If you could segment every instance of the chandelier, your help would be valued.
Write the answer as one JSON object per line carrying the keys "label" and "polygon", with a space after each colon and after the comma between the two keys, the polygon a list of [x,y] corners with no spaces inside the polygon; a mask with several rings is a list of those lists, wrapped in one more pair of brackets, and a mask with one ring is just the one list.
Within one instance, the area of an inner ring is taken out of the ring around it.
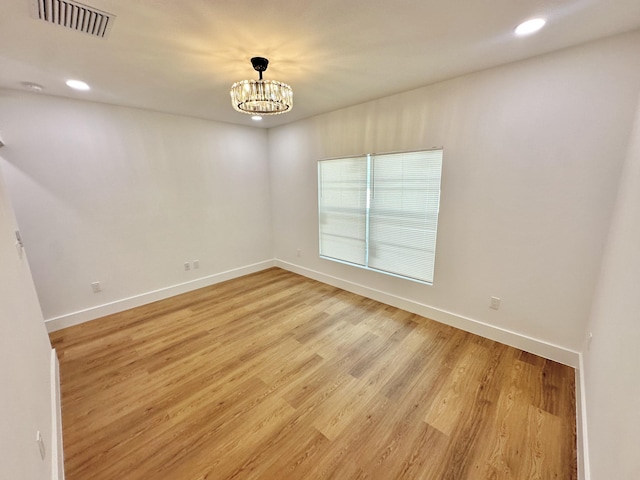
{"label": "chandelier", "polygon": [[293,105],[293,93],[290,86],[281,82],[270,80],[263,80],[262,73],[267,70],[268,63],[268,59],[260,57],[255,57],[250,59],[254,69],[259,72],[259,80],[244,80],[234,83],[231,88],[231,98],[234,109],[240,112],[255,115],[274,115],[284,113],[290,111]]}

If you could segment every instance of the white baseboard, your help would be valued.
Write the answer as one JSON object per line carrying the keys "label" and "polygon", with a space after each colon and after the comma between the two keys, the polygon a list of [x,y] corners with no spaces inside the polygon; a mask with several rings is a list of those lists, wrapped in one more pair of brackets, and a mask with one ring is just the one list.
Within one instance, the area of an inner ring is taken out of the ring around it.
{"label": "white baseboard", "polygon": [[211,285],[260,271],[275,266],[274,260],[268,260],[262,262],[219,273],[149,292],[94,307],[45,320],[46,327],[48,332],[55,331],[140,306]]}
{"label": "white baseboard", "polygon": [[460,315],[374,289],[280,260],[275,259],[276,266],[313,279],[420,315],[431,319],[540,356],[573,367],[576,373],[576,410],[578,469],[579,480],[591,480],[589,468],[585,385],[583,361],[581,353],[538,339],[527,336]]}
{"label": "white baseboard", "polygon": [[579,354],[579,365],[576,369],[576,425],[577,445],[578,467],[578,476],[579,480],[591,480],[589,458],[588,454],[589,450],[588,446],[587,423],[586,394],[586,390],[583,359],[583,354]]}
{"label": "white baseboard", "polygon": [[[384,303],[425,317],[540,356],[576,368],[576,398],[578,470],[580,480],[590,480],[587,431],[586,426],[586,405],[584,385],[584,371],[581,353],[548,342],[495,326],[470,318],[365,286],[280,260],[274,259],[223,272],[187,282],[46,320],[47,331],[51,332],[184,293],[276,266],[304,276]],[[58,360],[53,349],[52,356],[52,407],[54,411],[54,431],[52,440],[53,450],[54,473],[53,480],[64,480]]]}
{"label": "white baseboard", "polygon": [[420,315],[451,326],[476,334],[576,368],[579,366],[579,353],[561,346],[492,325],[467,317],[404,298],[277,259],[273,259],[246,266],[175,285],[53,318],[45,320],[47,330],[51,332],[167,298],[276,266],[337,287]]}
{"label": "white baseboard", "polygon": [[381,302],[428,318],[460,329],[540,356],[575,368],[579,367],[579,353],[561,346],[492,325],[451,312],[447,311],[371,288],[277,259],[275,259],[275,266],[288,270],[313,279]]}
{"label": "white baseboard", "polygon": [[482,336],[575,368],[576,374],[576,407],[578,470],[579,480],[591,480],[588,456],[587,422],[583,360],[581,353],[538,339],[527,336],[460,315],[374,289],[280,260],[275,259],[276,266],[313,279],[420,315],[445,324]]}
{"label": "white baseboard", "polygon": [[64,471],[64,463],[62,425],[61,395],[60,388],[60,376],[59,363],[55,349],[51,349],[51,365],[50,369],[51,385],[52,430],[51,437],[51,464],[52,480],[64,480],[65,476]]}

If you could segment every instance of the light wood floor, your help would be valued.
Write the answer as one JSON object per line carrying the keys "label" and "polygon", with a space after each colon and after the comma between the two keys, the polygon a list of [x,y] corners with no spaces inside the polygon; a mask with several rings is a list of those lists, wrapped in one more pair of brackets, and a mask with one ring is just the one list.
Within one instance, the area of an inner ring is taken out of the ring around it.
{"label": "light wood floor", "polygon": [[535,356],[276,268],[53,333],[52,341],[60,357],[67,480],[336,479],[452,479],[576,479],[574,370]]}

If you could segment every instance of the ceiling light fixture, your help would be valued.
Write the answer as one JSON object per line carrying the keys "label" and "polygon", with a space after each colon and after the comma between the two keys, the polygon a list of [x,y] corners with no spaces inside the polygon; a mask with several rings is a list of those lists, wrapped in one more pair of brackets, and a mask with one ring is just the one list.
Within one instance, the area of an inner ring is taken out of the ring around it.
{"label": "ceiling light fixture", "polygon": [[70,79],[66,81],[66,85],[71,88],[77,90],[86,91],[90,90],[90,88],[88,84],[84,82],[83,81]]}
{"label": "ceiling light fixture", "polygon": [[516,35],[522,36],[530,34],[536,32],[542,28],[547,21],[541,18],[536,18],[524,22],[517,26],[515,30]]}
{"label": "ceiling light fixture", "polygon": [[259,115],[253,115],[251,118],[252,120],[257,121],[261,121],[262,119],[263,118]]}
{"label": "ceiling light fixture", "polygon": [[250,59],[254,69],[259,72],[259,80],[245,80],[234,83],[231,88],[231,93],[232,104],[235,110],[252,115],[274,115],[284,113],[290,111],[293,105],[293,93],[290,86],[282,82],[270,80],[263,80],[262,74],[267,68],[269,62],[268,59],[261,57],[254,57]]}

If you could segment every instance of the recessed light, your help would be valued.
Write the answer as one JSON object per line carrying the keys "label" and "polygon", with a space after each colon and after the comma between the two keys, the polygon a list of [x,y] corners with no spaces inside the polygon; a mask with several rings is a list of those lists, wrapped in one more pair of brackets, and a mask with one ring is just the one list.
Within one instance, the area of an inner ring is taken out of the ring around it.
{"label": "recessed light", "polygon": [[85,91],[90,90],[90,88],[88,84],[82,81],[78,80],[66,80],[66,85],[73,89],[78,90]]}
{"label": "recessed light", "polygon": [[36,92],[40,92],[44,90],[43,86],[39,84],[31,82],[24,81],[20,84],[24,87],[32,91]]}
{"label": "recessed light", "polygon": [[541,29],[545,24],[547,20],[540,18],[536,18],[524,22],[517,26],[515,30],[515,34],[521,36],[527,35],[535,32]]}
{"label": "recessed light", "polygon": [[258,115],[255,115],[251,117],[252,120],[257,121],[261,121],[262,119],[262,117]]}

